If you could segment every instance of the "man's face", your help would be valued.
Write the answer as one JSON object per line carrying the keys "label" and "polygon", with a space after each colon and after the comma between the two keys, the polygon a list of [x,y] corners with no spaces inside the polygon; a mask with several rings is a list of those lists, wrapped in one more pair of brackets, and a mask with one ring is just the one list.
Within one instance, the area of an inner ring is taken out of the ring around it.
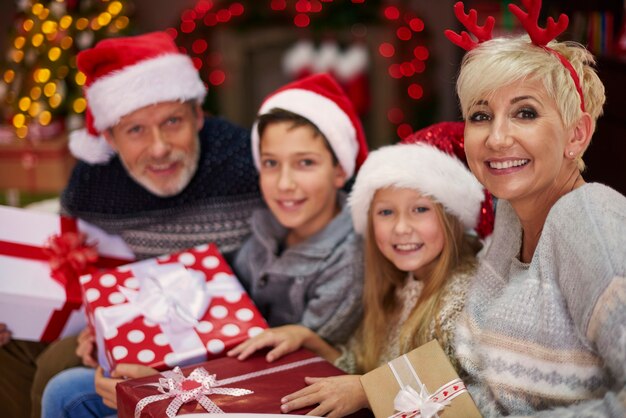
{"label": "man's face", "polygon": [[138,183],[157,196],[166,197],[176,195],[187,186],[196,171],[199,158],[199,142],[198,133],[204,123],[200,105],[173,101],[147,106],[122,117],[119,123],[105,133],[106,139],[119,156],[130,176]]}

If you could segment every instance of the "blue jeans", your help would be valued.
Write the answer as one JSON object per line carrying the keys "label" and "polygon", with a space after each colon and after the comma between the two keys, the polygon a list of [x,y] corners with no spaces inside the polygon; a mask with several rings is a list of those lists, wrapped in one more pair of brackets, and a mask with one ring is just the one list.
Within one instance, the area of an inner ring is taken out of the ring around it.
{"label": "blue jeans", "polygon": [[96,392],[94,383],[95,369],[80,367],[65,370],[53,377],[47,384],[43,394],[42,403],[42,418],[98,418],[110,416],[115,416],[117,411],[104,405],[102,398]]}

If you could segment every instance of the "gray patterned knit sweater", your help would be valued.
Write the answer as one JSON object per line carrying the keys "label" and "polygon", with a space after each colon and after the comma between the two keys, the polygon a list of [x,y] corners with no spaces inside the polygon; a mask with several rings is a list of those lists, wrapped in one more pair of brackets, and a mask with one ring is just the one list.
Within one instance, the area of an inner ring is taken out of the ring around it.
{"label": "gray patterned knit sweater", "polygon": [[527,265],[518,260],[521,243],[521,228],[518,218],[508,202],[500,201],[497,209],[495,230],[468,294],[465,310],[461,316],[455,342],[456,353],[461,365],[470,376],[466,381],[472,396],[485,417],[517,415],[548,417],[626,417],[626,198],[608,187],[598,184],[587,184],[563,196],[550,210],[532,261]]}

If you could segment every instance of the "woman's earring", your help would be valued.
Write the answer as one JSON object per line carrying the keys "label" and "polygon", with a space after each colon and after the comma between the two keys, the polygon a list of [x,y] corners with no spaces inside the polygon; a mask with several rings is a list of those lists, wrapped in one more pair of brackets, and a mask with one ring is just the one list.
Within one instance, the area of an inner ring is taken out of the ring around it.
{"label": "woman's earring", "polygon": [[570,157],[574,157],[574,152],[573,151],[569,151],[568,154]]}

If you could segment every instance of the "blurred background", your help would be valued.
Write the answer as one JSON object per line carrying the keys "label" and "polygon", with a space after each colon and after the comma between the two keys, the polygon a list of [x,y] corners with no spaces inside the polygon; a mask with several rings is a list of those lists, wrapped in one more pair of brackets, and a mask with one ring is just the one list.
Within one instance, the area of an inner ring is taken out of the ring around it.
{"label": "blurred background", "polygon": [[[264,96],[283,84],[315,72],[331,71],[344,87],[361,115],[371,149],[395,142],[418,129],[437,121],[461,119],[453,85],[463,52],[443,36],[444,29],[461,29],[452,12],[453,0],[156,0],[0,0],[0,204],[23,206],[32,202],[56,197],[63,188],[75,162],[67,150],[67,132],[82,126],[85,102],[80,93],[85,77],[75,68],[75,54],[104,38],[167,30],[183,52],[189,53],[210,91],[204,104],[206,112],[223,116],[243,126],[249,127]],[[626,0],[544,0],[541,21],[567,12],[571,25],[559,39],[575,40],[587,46],[598,58],[597,69],[607,88],[607,104],[586,158],[586,180],[606,183],[626,195],[626,86],[626,26],[624,20]],[[515,34],[522,30],[507,8],[508,0],[468,0],[465,7],[478,9],[481,23],[487,14],[496,17],[496,34]]]}

